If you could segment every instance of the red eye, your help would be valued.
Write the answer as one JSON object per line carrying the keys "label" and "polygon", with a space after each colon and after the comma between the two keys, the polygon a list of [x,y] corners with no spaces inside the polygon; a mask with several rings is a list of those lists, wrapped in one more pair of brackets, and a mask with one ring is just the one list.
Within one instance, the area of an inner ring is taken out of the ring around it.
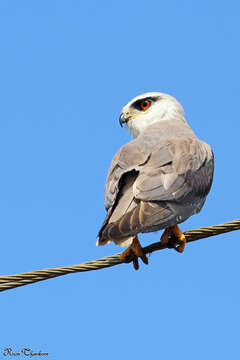
{"label": "red eye", "polygon": [[140,105],[141,110],[145,110],[149,108],[151,105],[151,101],[147,100],[145,100],[141,102]]}

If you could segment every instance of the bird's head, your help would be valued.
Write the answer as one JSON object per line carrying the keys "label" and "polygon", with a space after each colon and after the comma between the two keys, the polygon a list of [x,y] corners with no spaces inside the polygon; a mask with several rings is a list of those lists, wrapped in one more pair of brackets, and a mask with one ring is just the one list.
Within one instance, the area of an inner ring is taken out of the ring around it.
{"label": "bird's head", "polygon": [[123,107],[120,117],[119,121],[121,126],[125,123],[127,128],[135,138],[144,130],[150,125],[161,121],[170,120],[179,117],[184,118],[184,112],[182,107],[180,103],[173,97],[169,95],[163,93],[157,92],[149,92],[140,95],[136,97]]}

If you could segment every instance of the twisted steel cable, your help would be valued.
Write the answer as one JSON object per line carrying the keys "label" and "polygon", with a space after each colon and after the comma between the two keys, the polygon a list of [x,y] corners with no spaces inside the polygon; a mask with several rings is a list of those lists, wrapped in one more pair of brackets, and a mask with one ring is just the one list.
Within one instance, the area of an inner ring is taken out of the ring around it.
{"label": "twisted steel cable", "polygon": [[[104,268],[111,267],[122,263],[120,259],[120,254],[116,254],[111,256],[106,257],[76,265],[63,267],[52,268],[34,271],[25,273],[21,273],[13,275],[0,276],[0,291],[4,291],[10,289],[41,281],[60,276],[72,273],[82,272],[86,271],[97,270]],[[206,227],[201,228],[187,231],[184,233],[187,242],[190,242],[209,237],[233,231],[240,229],[240,219],[238,219],[233,221],[218,225]],[[157,242],[143,248],[145,254],[160,250],[167,248],[167,245],[163,245],[159,242]]]}

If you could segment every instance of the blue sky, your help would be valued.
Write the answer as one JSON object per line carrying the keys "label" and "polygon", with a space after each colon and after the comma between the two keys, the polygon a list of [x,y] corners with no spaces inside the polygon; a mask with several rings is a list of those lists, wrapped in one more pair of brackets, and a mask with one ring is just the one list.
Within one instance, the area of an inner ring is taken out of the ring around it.
{"label": "blue sky", "polygon": [[[212,145],[215,154],[216,168],[212,190],[201,213],[182,224],[183,230],[225,222],[239,218],[239,114],[240,92],[239,66],[240,6],[237,1],[160,1],[154,0],[90,1],[10,1],[2,0],[0,4],[0,66],[1,72],[0,95],[0,183],[1,253],[0,272],[5,275],[51,267],[72,265],[119,252],[115,244],[100,248],[95,247],[96,236],[105,215],[103,196],[106,175],[112,157],[117,150],[130,139],[130,135],[119,127],[118,119],[121,108],[136,95],[146,91],[160,91],[170,93],[182,103],[189,123],[199,137]],[[170,250],[152,254],[148,266],[143,265],[136,273],[129,264],[103,270],[67,276],[0,293],[1,325],[0,360],[5,347],[11,347],[16,352],[25,346],[37,351],[49,352],[48,359],[142,359],[187,360],[239,358],[239,304],[240,300],[239,279],[239,233],[235,232],[189,244],[182,255]],[[159,240],[161,233],[140,236],[143,246]]]}

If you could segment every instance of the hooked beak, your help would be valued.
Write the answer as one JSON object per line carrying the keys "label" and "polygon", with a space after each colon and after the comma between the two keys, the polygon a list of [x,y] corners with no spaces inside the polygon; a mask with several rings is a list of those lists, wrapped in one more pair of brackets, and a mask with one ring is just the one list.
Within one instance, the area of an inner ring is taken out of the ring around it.
{"label": "hooked beak", "polygon": [[123,113],[121,113],[119,120],[120,126],[123,127],[123,125],[125,122],[126,124],[129,119],[130,119],[130,115]]}

